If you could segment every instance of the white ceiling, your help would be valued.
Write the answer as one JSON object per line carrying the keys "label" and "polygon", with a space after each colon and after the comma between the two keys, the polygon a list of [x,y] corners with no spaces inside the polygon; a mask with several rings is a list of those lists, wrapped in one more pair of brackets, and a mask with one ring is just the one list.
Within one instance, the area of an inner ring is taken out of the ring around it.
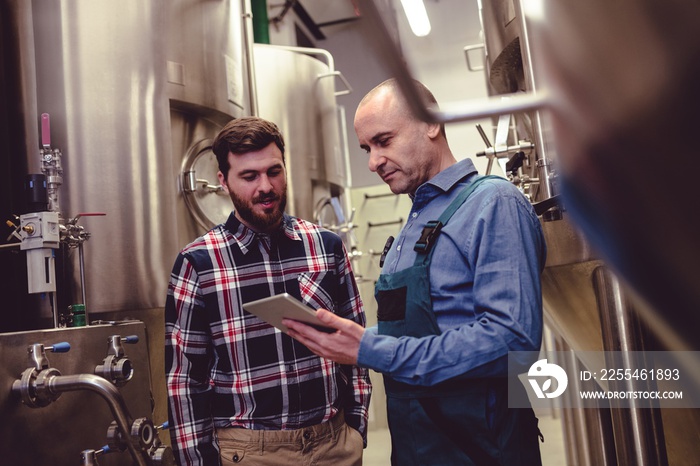
{"label": "white ceiling", "polygon": [[[480,35],[481,28],[477,0],[424,0],[427,12],[433,29],[427,37],[417,38],[408,33],[409,29],[401,8],[399,0],[387,0],[393,3],[397,13],[403,51],[407,59],[420,61],[431,60],[438,56],[442,56],[445,49],[457,47],[461,50],[465,46],[482,42]],[[329,23],[357,18],[358,11],[353,0],[299,0],[300,4],[304,7],[316,24],[321,25],[322,32],[327,36],[333,33],[334,28],[322,25]]]}

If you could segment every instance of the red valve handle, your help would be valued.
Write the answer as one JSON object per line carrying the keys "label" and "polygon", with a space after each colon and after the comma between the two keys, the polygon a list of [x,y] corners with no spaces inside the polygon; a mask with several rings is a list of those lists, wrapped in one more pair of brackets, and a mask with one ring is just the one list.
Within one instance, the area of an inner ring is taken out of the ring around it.
{"label": "red valve handle", "polygon": [[50,146],[50,118],[48,113],[43,113],[41,116],[42,138],[42,144],[47,150]]}

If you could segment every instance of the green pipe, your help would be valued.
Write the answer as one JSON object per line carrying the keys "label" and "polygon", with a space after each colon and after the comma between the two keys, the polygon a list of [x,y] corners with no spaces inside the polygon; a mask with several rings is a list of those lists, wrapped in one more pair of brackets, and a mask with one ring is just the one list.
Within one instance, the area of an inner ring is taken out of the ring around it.
{"label": "green pipe", "polygon": [[269,29],[269,22],[267,10],[267,0],[251,0],[251,7],[253,28],[254,42],[264,44],[270,44]]}

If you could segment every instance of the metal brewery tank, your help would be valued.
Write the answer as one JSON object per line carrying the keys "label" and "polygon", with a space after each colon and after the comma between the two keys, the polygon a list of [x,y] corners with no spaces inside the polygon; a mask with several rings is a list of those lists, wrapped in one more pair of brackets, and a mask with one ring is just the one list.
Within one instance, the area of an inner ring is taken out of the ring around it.
{"label": "metal brewery tank", "polygon": [[[194,219],[178,210],[182,202],[178,182],[181,153],[175,152],[176,130],[186,127],[171,115],[190,111],[193,129],[244,114],[240,102],[230,103],[229,95],[244,103],[248,92],[242,43],[241,2],[158,1],[4,1],[1,8],[3,109],[0,136],[5,185],[12,187],[3,191],[3,208],[12,209],[4,215],[22,213],[23,179],[27,173],[39,173],[39,114],[49,113],[51,146],[62,150],[63,180],[59,189],[60,212],[66,220],[83,213],[105,212],[104,217],[84,217],[79,221],[91,235],[84,248],[85,282],[89,318],[109,321],[134,318],[146,323],[139,345],[136,384],[120,392],[132,415],[147,415],[155,423],[168,419],[164,396],[162,311],[170,268],[178,249],[192,239]],[[0,335],[4,359],[0,372],[3,387],[11,387],[26,364],[27,345],[49,345],[64,337],[73,347],[67,355],[50,355],[48,359],[67,376],[95,375],[91,373],[107,351],[106,336],[124,331],[130,325],[106,324],[83,328],[36,330],[53,326],[50,293],[27,296],[26,270],[6,266],[14,257],[24,261],[24,252],[10,257],[3,251],[3,278],[14,285],[4,289],[8,302],[20,304],[4,308],[0,331],[24,330]],[[16,395],[0,397],[4,425],[12,427],[12,441],[0,443],[0,455],[14,464],[46,464],[49,453],[51,465],[76,465],[83,450],[100,448],[109,427],[109,409],[98,397],[64,394],[55,406],[34,410],[22,405]],[[81,300],[79,268],[73,249],[58,269],[58,309]],[[121,454],[100,456],[100,465],[124,464]],[[187,33],[187,47],[173,48],[170,39]],[[202,53],[205,48],[222,55],[210,60]],[[80,399],[81,409],[69,409]],[[237,83],[236,94],[228,93]]]}
{"label": "metal brewery tank", "polygon": [[[204,2],[197,0],[186,0],[169,6],[167,72],[167,93],[170,105],[170,130],[172,146],[172,165],[168,166],[169,185],[175,189],[177,201],[175,217],[177,221],[178,243],[174,253],[214,225],[225,221],[231,207],[228,197],[214,187],[218,186],[216,158],[208,148],[217,132],[231,119],[252,114],[253,108],[251,77],[252,70],[250,45],[242,18],[242,2]],[[212,198],[221,202],[221,212],[215,212],[209,220],[197,206],[212,204]]]}
{"label": "metal brewery tank", "polygon": [[[634,110],[648,100],[638,82],[645,81],[650,94],[657,90],[658,72],[640,80],[633,71],[639,66],[627,53],[661,55],[656,29],[670,24],[671,12],[656,18],[628,3],[615,9],[585,7],[585,13],[570,3],[542,2],[531,23],[525,20],[523,1],[482,1],[479,8],[485,37],[486,67],[490,93],[496,95],[548,89],[555,99],[553,113],[554,124],[535,111],[516,115],[511,145],[521,139],[535,142],[535,157],[553,160],[554,189],[561,187],[556,178],[563,176],[593,197],[614,192],[616,197],[592,209],[620,208],[624,205],[641,205],[616,186],[630,188],[635,184],[623,178],[618,163],[586,155],[586,151],[622,157],[639,149],[639,144],[620,146],[620,141],[632,142],[625,124],[636,125]],[[654,286],[648,276],[650,263],[630,272],[631,260],[604,243],[591,222],[604,219],[612,244],[625,251],[624,241],[635,243],[637,238],[618,236],[633,233],[636,216],[618,214],[613,220],[588,213],[587,237],[576,227],[564,203],[556,218],[542,217],[549,255],[542,279],[546,322],[556,335],[557,349],[584,351],[580,357],[593,357],[591,351],[689,350],[687,332],[672,315],[665,315],[669,303],[677,303],[681,296],[668,296],[668,304],[660,306],[654,291],[629,288],[626,284]],[[565,429],[568,433],[567,457],[571,464],[692,464],[698,457],[700,415],[696,409],[668,410],[631,409],[619,410],[602,407],[598,410],[564,410]],[[608,31],[604,39],[596,33],[595,52],[579,45],[591,40],[589,31]],[[624,176],[640,176],[639,164],[628,158]],[[602,367],[605,361],[569,361],[569,367]],[[652,148],[664,137],[640,126]],[[682,282],[684,267],[673,270],[661,266]],[[677,247],[655,244],[675,257]],[[648,308],[639,296],[650,299],[656,308]],[[624,283],[611,270],[626,272]],[[606,63],[610,76],[594,66]],[[679,218],[668,222],[669,229],[679,225]],[[601,250],[612,263],[602,261]],[[639,38],[625,31],[639,31]],[[537,194],[532,201],[548,198]],[[536,179],[537,171],[525,172]],[[595,249],[586,238],[594,238]],[[675,258],[658,265],[668,266]],[[566,135],[556,132],[566,128]],[[652,192],[647,184],[642,190]],[[626,117],[630,123],[616,119]],[[690,374],[697,368],[686,368]],[[647,235],[639,230],[634,235]],[[647,150],[640,157],[651,155]]]}
{"label": "metal brewery tank", "polygon": [[[285,138],[285,159],[288,183],[287,213],[312,221],[324,220],[329,228],[341,224],[345,214],[347,177],[345,148],[342,144],[339,121],[340,115],[335,96],[351,89],[335,91],[335,83],[340,73],[334,69],[333,57],[326,51],[321,49],[254,44],[252,48],[256,114],[277,124]],[[225,220],[231,211],[231,202],[228,196],[218,188],[216,159],[209,147],[219,127],[212,118],[197,120],[198,128],[193,131],[192,112],[187,113],[177,108],[173,121],[188,131],[176,130],[175,138],[182,134],[188,138],[177,142],[178,151],[185,154],[180,169],[180,176],[184,197],[184,206],[196,220],[197,231],[201,232]],[[320,208],[332,198],[337,198],[341,211]]]}
{"label": "metal brewery tank", "polygon": [[[336,96],[347,94],[352,90],[339,71],[335,70],[333,57],[326,50],[254,44],[254,50],[257,99],[260,116],[276,122],[285,136],[287,143],[290,213],[303,218],[337,226],[342,222],[345,211],[328,212],[323,209],[324,202],[333,197],[337,198],[341,207],[346,204],[348,179],[347,164],[347,149],[343,143],[343,134],[345,126],[341,124],[344,115],[336,103]],[[345,89],[336,90],[336,82],[344,83]]]}
{"label": "metal brewery tank", "polygon": [[[8,0],[0,8],[2,77],[0,133],[1,162],[11,170],[3,171],[3,213],[8,217],[22,208],[24,175],[39,172],[39,114],[48,113],[51,118],[51,145],[63,153],[63,182],[60,188],[60,210],[65,218],[92,212],[104,212],[104,217],[83,217],[81,221],[91,236],[84,249],[85,279],[89,319],[109,322],[85,328],[35,330],[51,327],[51,306],[45,295],[26,295],[26,271],[3,258],[3,278],[8,278],[7,301],[20,304],[4,308],[4,318],[18,317],[19,328],[0,323],[2,354],[13,360],[0,366],[1,385],[11,387],[26,364],[26,345],[55,343],[55,338],[65,338],[81,349],[62,355],[50,355],[48,359],[65,373],[91,372],[93,347],[103,348],[106,335],[121,332],[120,320],[134,318],[146,323],[138,352],[138,385],[123,392],[133,415],[150,415],[154,423],[167,420],[163,368],[163,308],[170,269],[178,250],[215,223],[223,222],[231,210],[230,200],[216,189],[216,165],[206,144],[228,120],[257,112],[252,46],[243,1],[157,0],[148,2],[95,0],[26,2]],[[313,49],[284,51],[269,48],[273,56],[259,56],[261,115],[281,125],[288,145],[290,213],[312,220],[317,213],[314,202],[343,194],[346,175],[335,104],[335,74],[330,56]],[[0,396],[3,421],[19,441],[0,444],[0,455],[15,464],[43,464],[45,452],[54,452],[53,465],[75,464],[84,448],[99,448],[103,415],[94,420],[84,419],[82,413],[106,409],[100,401],[87,397],[76,419],[53,407],[31,411],[14,396]],[[81,283],[75,255],[69,255],[58,274],[66,279],[59,285],[60,307],[79,301]],[[46,435],[46,423],[71,425],[71,436]],[[99,464],[118,464],[123,456],[104,455]],[[57,403],[70,406],[76,394],[67,394]],[[9,256],[20,265],[25,260],[22,253]],[[324,54],[328,64],[314,57]]]}
{"label": "metal brewery tank", "polygon": [[[66,219],[85,212],[102,212],[107,216],[82,218],[81,222],[92,236],[84,245],[88,313],[154,308],[162,305],[166,276],[162,271],[171,261],[178,242],[175,214],[176,190],[171,183],[164,182],[172,164],[165,66],[166,58],[167,2],[52,1],[44,2],[13,2],[18,35],[22,44],[22,60],[7,67],[19,66],[24,79],[17,84],[22,94],[34,96],[24,102],[19,110],[26,116],[22,130],[28,140],[26,149],[12,156],[26,158],[33,172],[38,172],[39,114],[49,113],[51,121],[51,144],[63,153],[63,183],[59,188],[61,213]],[[75,256],[71,255],[58,274],[67,278],[59,291],[61,308],[80,300],[80,284]],[[40,311],[45,323],[50,321],[50,306],[42,305]],[[18,170],[10,175],[21,179],[25,174]],[[25,311],[28,315],[38,311],[31,308]]]}

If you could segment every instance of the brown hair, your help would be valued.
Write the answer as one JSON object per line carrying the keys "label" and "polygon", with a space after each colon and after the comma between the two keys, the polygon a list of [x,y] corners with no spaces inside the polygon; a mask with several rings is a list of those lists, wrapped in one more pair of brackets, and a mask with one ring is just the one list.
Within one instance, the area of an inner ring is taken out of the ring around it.
{"label": "brown hair", "polygon": [[258,117],[242,117],[231,121],[218,133],[212,144],[212,150],[216,156],[219,168],[223,175],[227,177],[230,166],[228,158],[228,153],[242,154],[263,149],[271,143],[275,143],[284,157],[285,147],[284,139],[276,124]]}

